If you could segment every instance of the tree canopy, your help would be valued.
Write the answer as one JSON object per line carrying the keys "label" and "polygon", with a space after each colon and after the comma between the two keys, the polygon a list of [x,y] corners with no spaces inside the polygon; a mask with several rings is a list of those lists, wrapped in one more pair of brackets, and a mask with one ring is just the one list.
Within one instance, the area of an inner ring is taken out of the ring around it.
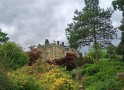
{"label": "tree canopy", "polygon": [[27,55],[26,54],[19,45],[16,44],[11,42],[8,42],[4,43],[4,44],[0,46],[0,66],[5,67],[5,69],[15,69],[20,68],[25,65],[29,63],[29,60]]}
{"label": "tree canopy", "polygon": [[117,9],[121,11],[122,11],[122,15],[123,17],[121,23],[122,23],[119,28],[122,32],[121,42],[119,43],[117,52],[119,53],[117,54],[123,55],[123,58],[122,58],[124,62],[124,0],[114,0],[112,3],[115,10],[117,10]]}
{"label": "tree canopy", "polygon": [[1,44],[9,40],[9,38],[8,38],[6,33],[2,32],[0,28],[0,44]]}
{"label": "tree canopy", "polygon": [[109,44],[110,42],[110,40],[114,39],[116,36],[116,31],[113,27],[112,23],[110,19],[113,13],[113,10],[110,8],[109,8],[106,10],[100,8],[99,4],[99,0],[85,0],[85,5],[86,5],[82,10],[82,11],[75,10],[77,11],[75,11],[75,15],[73,19],[73,23],[68,24],[68,27],[66,29],[66,34],[67,38],[69,41],[71,47],[76,48],[84,46],[91,45],[93,42],[95,46],[96,57],[97,62],[98,60],[98,54],[97,47],[97,43],[99,43],[104,46]]}
{"label": "tree canopy", "polygon": [[113,6],[115,10],[118,9],[122,11],[124,11],[124,0],[114,0],[112,3]]}

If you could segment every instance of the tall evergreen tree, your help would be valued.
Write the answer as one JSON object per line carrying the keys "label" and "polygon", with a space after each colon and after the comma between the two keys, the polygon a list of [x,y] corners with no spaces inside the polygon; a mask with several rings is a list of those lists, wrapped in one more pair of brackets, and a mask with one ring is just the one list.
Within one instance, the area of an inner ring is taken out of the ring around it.
{"label": "tall evergreen tree", "polygon": [[116,37],[116,30],[113,28],[112,23],[110,19],[112,15],[113,11],[111,8],[110,8],[106,10],[100,8],[99,5],[99,0],[83,0],[85,1],[85,5],[86,5],[82,11],[78,11],[78,10],[75,11],[75,15],[73,19],[73,23],[68,24],[68,27],[66,29],[66,34],[67,38],[69,41],[71,47],[76,48],[80,47],[81,46],[86,46],[92,44],[90,43],[94,43],[95,46],[96,60],[98,63],[98,50],[97,43],[101,43],[104,46],[109,44],[111,39],[115,39],[113,38]]}
{"label": "tall evergreen tree", "polygon": [[123,59],[124,62],[124,0],[114,0],[112,3],[115,10],[120,9],[118,10],[122,11],[122,14],[123,18],[121,22],[122,23],[120,27],[119,28],[122,32],[121,42],[120,42],[118,46],[118,51],[117,49],[118,53],[119,54],[123,56],[122,60]]}
{"label": "tall evergreen tree", "polygon": [[[124,31],[124,0],[114,0],[112,3],[113,6],[116,11],[117,9],[121,11],[122,11],[122,15],[123,17],[121,22],[122,24],[119,28],[122,32],[123,33]],[[124,34],[122,34],[123,35],[124,35]],[[122,36],[122,37],[123,37],[123,36]]]}
{"label": "tall evergreen tree", "polygon": [[9,38],[8,38],[6,33],[2,32],[0,28],[0,44],[1,44],[9,40]]}

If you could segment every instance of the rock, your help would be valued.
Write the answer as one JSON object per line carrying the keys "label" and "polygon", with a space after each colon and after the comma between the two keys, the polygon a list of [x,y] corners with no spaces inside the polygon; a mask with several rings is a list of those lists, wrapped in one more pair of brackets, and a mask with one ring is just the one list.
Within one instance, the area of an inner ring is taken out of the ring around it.
{"label": "rock", "polygon": [[118,73],[118,76],[117,80],[121,80],[124,79],[124,72],[120,72],[122,73]]}

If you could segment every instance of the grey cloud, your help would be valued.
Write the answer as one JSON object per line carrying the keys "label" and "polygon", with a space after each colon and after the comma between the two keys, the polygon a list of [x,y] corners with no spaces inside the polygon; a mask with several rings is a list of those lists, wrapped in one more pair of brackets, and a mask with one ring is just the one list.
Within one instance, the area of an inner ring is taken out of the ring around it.
{"label": "grey cloud", "polygon": [[[75,9],[81,10],[84,5],[84,1],[82,0],[0,0],[0,12],[2,12],[2,14],[0,14],[0,25],[1,25],[7,28],[6,29],[5,31],[9,34],[10,38],[10,41],[14,41],[19,44],[25,48],[30,47],[28,46],[36,44],[35,45],[40,43],[42,44],[44,43],[44,39],[47,38],[51,40],[49,41],[56,40],[65,41],[66,45],[67,44],[67,40],[65,34],[65,28],[67,27],[67,23],[73,22],[72,21],[72,17],[73,19]],[[105,4],[104,6],[104,4],[101,6],[105,7],[110,5],[110,0],[109,3]],[[118,21],[117,20],[116,16],[114,17],[113,18],[114,22]],[[103,3],[104,3],[103,0],[99,1]],[[14,29],[9,29],[11,27]],[[8,31],[11,30],[13,31]]]}
{"label": "grey cloud", "polygon": [[0,12],[1,10],[2,14],[0,14],[0,21],[7,24],[13,23],[14,20],[24,13],[28,12],[27,11],[27,9],[30,5],[30,4],[34,3],[32,1],[34,0],[15,0],[17,1],[9,0],[1,0],[0,3]]}
{"label": "grey cloud", "polygon": [[10,38],[11,41],[14,41],[18,43],[27,48],[29,46],[35,44],[42,43],[42,44],[44,43],[44,39],[47,38],[51,40],[51,42],[53,38],[55,40],[66,41],[67,44],[67,42],[65,34],[65,30],[68,19],[69,18],[71,19],[70,15],[72,15],[75,9],[81,7],[80,2],[83,0],[74,1],[76,0],[62,0],[64,1],[58,0],[19,0],[14,0],[16,1],[10,0],[1,0],[0,3],[1,6],[0,11],[4,13],[0,14],[0,24],[4,24],[6,26],[11,26],[15,28],[15,33],[12,34]]}

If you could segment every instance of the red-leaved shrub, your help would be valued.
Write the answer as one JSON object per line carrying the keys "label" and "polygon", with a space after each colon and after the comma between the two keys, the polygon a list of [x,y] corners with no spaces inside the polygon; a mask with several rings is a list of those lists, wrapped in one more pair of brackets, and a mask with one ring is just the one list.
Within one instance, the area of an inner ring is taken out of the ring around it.
{"label": "red-leaved shrub", "polygon": [[76,62],[75,64],[77,57],[75,54],[67,53],[65,57],[61,59],[55,59],[51,61],[47,61],[47,63],[52,64],[63,66],[65,66],[67,70],[73,70],[76,66]]}
{"label": "red-leaved shrub", "polygon": [[41,51],[36,48],[35,48],[32,46],[28,48],[30,48],[30,51],[28,51],[29,61],[29,65],[32,66],[36,61],[37,60],[41,58]]}

